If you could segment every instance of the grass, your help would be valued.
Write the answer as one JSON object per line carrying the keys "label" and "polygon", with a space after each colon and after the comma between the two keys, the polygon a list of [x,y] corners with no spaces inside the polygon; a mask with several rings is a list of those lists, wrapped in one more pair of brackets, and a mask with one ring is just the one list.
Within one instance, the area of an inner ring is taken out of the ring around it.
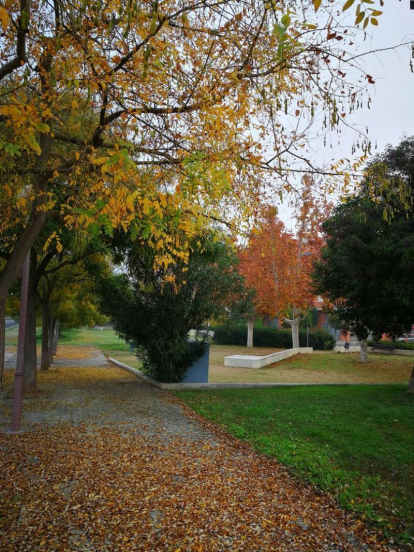
{"label": "grass", "polygon": [[[255,348],[250,350],[241,346],[225,346],[212,344],[210,351],[209,382],[244,382],[259,383],[263,382],[312,383],[404,383],[408,382],[414,358],[395,356],[387,354],[370,354],[368,363],[364,364],[359,363],[359,354],[343,354],[327,352],[315,353],[311,355],[300,355],[258,370],[253,369],[224,367],[224,357],[236,354],[268,355],[278,349],[262,348]],[[113,330],[101,330],[85,329],[67,330],[60,335],[60,345],[93,345],[102,350],[107,357],[111,357],[137,368],[141,368],[141,362],[133,355],[129,354],[129,345],[119,338]],[[6,345],[17,345],[18,327],[6,331]],[[41,337],[39,328],[38,333],[38,345]]]}
{"label": "grass", "polygon": [[61,335],[59,341],[60,345],[93,345],[105,352],[110,351],[125,351],[129,350],[129,345],[119,338],[113,330],[96,330],[83,328],[81,329],[65,330]]}
{"label": "grass", "polygon": [[102,350],[106,357],[110,357],[136,368],[140,368],[143,364],[134,355],[129,353],[129,345],[119,338],[113,330],[94,330],[85,328],[78,330],[67,330],[63,332],[60,338],[60,345],[93,345]]}
{"label": "grass", "polygon": [[362,365],[359,361],[359,354],[347,354],[324,352],[307,355],[299,355],[260,369],[255,369],[224,367],[224,357],[237,354],[265,355],[276,351],[275,349],[261,348],[256,348],[249,350],[245,347],[212,345],[210,353],[209,382],[231,382],[259,383],[266,382],[295,383],[403,383],[408,382],[414,360],[410,357],[395,356],[388,354],[369,354],[367,363]]}
{"label": "grass", "polygon": [[[129,353],[129,345],[119,338],[113,330],[96,330],[83,328],[79,329],[66,330],[61,333],[59,341],[59,345],[81,346],[92,345],[103,351],[106,356],[115,358],[121,362],[128,364],[136,368],[140,368],[142,364],[135,356]],[[18,330],[18,326],[6,331],[6,338],[5,342],[6,346],[17,346]],[[41,345],[41,329],[37,328],[37,344]]]}
{"label": "grass", "polygon": [[406,395],[406,386],[391,385],[383,386],[277,388],[209,391],[180,391],[175,394],[203,416],[222,425],[235,436],[249,442],[258,450],[286,465],[296,474],[324,490],[335,494],[341,505],[355,512],[363,518],[379,524],[389,533],[408,541],[414,534],[413,511],[414,499],[414,396]]}
{"label": "grass", "polygon": [[[341,505],[380,525],[391,534],[407,541],[414,533],[413,515],[414,493],[414,397],[406,394],[406,385],[413,362],[411,358],[383,355],[370,355],[368,364],[362,365],[358,362],[358,355],[327,353],[298,356],[260,370],[224,368],[224,357],[233,354],[268,354],[275,350],[259,348],[249,351],[244,347],[212,345],[210,355],[210,381],[330,382],[372,382],[381,383],[404,382],[404,385],[337,387],[313,387],[203,391],[181,391],[176,394],[202,415],[224,425],[230,433],[249,442],[260,451],[275,458],[301,477],[322,489],[334,493]],[[135,367],[140,368],[140,361],[129,353],[129,347],[110,330],[100,331],[83,329],[64,331],[59,342],[63,345],[93,345],[99,348],[108,356]],[[15,345],[17,341],[17,327],[6,332],[6,344]]]}
{"label": "grass", "polygon": [[[239,354],[268,355],[278,349],[262,348],[247,349],[241,346],[225,346],[212,344],[210,352],[209,381],[213,383],[218,382],[234,382],[259,383],[263,382],[298,383],[404,383],[408,382],[414,359],[407,357],[395,356],[387,354],[369,354],[369,361],[365,364],[360,363],[358,354],[343,354],[327,352],[315,353],[311,355],[299,355],[273,365],[268,366],[258,370],[244,368],[224,367],[224,356]],[[105,330],[80,329],[64,331],[60,337],[60,345],[93,345],[102,350],[107,357],[111,357],[137,368],[142,366],[141,362],[133,355],[129,354],[129,345],[119,338],[113,330]],[[6,346],[17,346],[18,327],[6,331]],[[38,332],[38,345],[40,345],[41,336],[39,327]]]}
{"label": "grass", "polygon": [[19,327],[15,326],[9,329],[6,329],[5,334],[5,345],[8,346],[17,346],[18,337],[18,333]]}

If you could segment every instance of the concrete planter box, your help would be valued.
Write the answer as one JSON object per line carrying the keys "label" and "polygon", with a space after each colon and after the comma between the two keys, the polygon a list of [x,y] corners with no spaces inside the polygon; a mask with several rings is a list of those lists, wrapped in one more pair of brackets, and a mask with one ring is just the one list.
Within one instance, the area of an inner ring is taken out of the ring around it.
{"label": "concrete planter box", "polygon": [[119,367],[125,369],[155,386],[162,389],[180,389],[183,384],[185,386],[195,384],[196,386],[199,384],[208,384],[209,366],[209,344],[207,344],[205,354],[196,361],[187,371],[181,383],[163,383],[151,378],[139,370],[118,361],[116,359],[110,358],[108,360]]}
{"label": "concrete planter box", "polygon": [[209,374],[209,345],[207,342],[206,346],[206,350],[204,355],[195,361],[193,365],[189,368],[183,378],[182,383],[207,383]]}
{"label": "concrete planter box", "polygon": [[224,365],[230,367],[238,367],[258,369],[270,364],[286,359],[298,354],[310,354],[314,351],[312,347],[301,347],[299,348],[294,348],[264,356],[242,355],[234,355],[226,357],[225,356]]}

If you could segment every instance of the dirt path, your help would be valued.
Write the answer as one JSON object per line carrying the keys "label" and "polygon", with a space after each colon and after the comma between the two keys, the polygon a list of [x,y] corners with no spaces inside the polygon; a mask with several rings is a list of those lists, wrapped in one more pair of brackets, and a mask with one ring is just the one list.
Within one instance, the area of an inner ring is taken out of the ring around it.
{"label": "dirt path", "polygon": [[[25,400],[23,423],[26,431],[20,435],[0,434],[0,508],[0,547],[2,551],[48,550],[71,551],[122,551],[126,550],[177,551],[305,551],[387,550],[376,535],[342,511],[326,496],[298,483],[280,466],[201,419],[168,394],[115,367],[56,367],[39,377],[39,397]],[[11,398],[5,398],[1,404],[0,425],[4,430],[9,424]]]}

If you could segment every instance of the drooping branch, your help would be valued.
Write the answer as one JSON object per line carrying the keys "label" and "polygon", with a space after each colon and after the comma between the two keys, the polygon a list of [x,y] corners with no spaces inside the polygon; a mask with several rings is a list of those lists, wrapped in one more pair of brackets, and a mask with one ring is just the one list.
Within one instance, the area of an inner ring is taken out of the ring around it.
{"label": "drooping branch", "polygon": [[20,0],[20,15],[17,22],[17,30],[16,35],[17,39],[16,50],[16,56],[11,60],[0,67],[0,81],[27,62],[26,41],[26,37],[29,31],[30,13],[30,0]]}

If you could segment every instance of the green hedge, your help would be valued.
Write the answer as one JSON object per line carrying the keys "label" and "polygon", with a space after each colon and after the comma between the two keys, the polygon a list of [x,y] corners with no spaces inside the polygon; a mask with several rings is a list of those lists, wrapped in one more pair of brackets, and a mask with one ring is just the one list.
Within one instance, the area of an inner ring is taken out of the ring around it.
{"label": "green hedge", "polygon": [[[255,328],[253,337],[254,346],[259,347],[265,347],[282,348],[287,349],[292,347],[292,337],[290,329],[277,329],[265,327]],[[247,324],[235,324],[229,325],[219,325],[214,327],[214,342],[221,345],[240,345],[245,346],[247,342]],[[322,330],[309,331],[309,346],[319,350],[333,350],[335,343],[335,338],[330,334]],[[301,347],[306,347],[307,343],[307,337],[306,328],[299,331],[299,343]]]}
{"label": "green hedge", "polygon": [[[395,349],[408,350],[414,350],[414,342],[394,342],[386,340],[380,340],[379,343],[387,345],[393,345]],[[369,340],[368,343],[369,346],[373,346],[376,342],[372,340]]]}

